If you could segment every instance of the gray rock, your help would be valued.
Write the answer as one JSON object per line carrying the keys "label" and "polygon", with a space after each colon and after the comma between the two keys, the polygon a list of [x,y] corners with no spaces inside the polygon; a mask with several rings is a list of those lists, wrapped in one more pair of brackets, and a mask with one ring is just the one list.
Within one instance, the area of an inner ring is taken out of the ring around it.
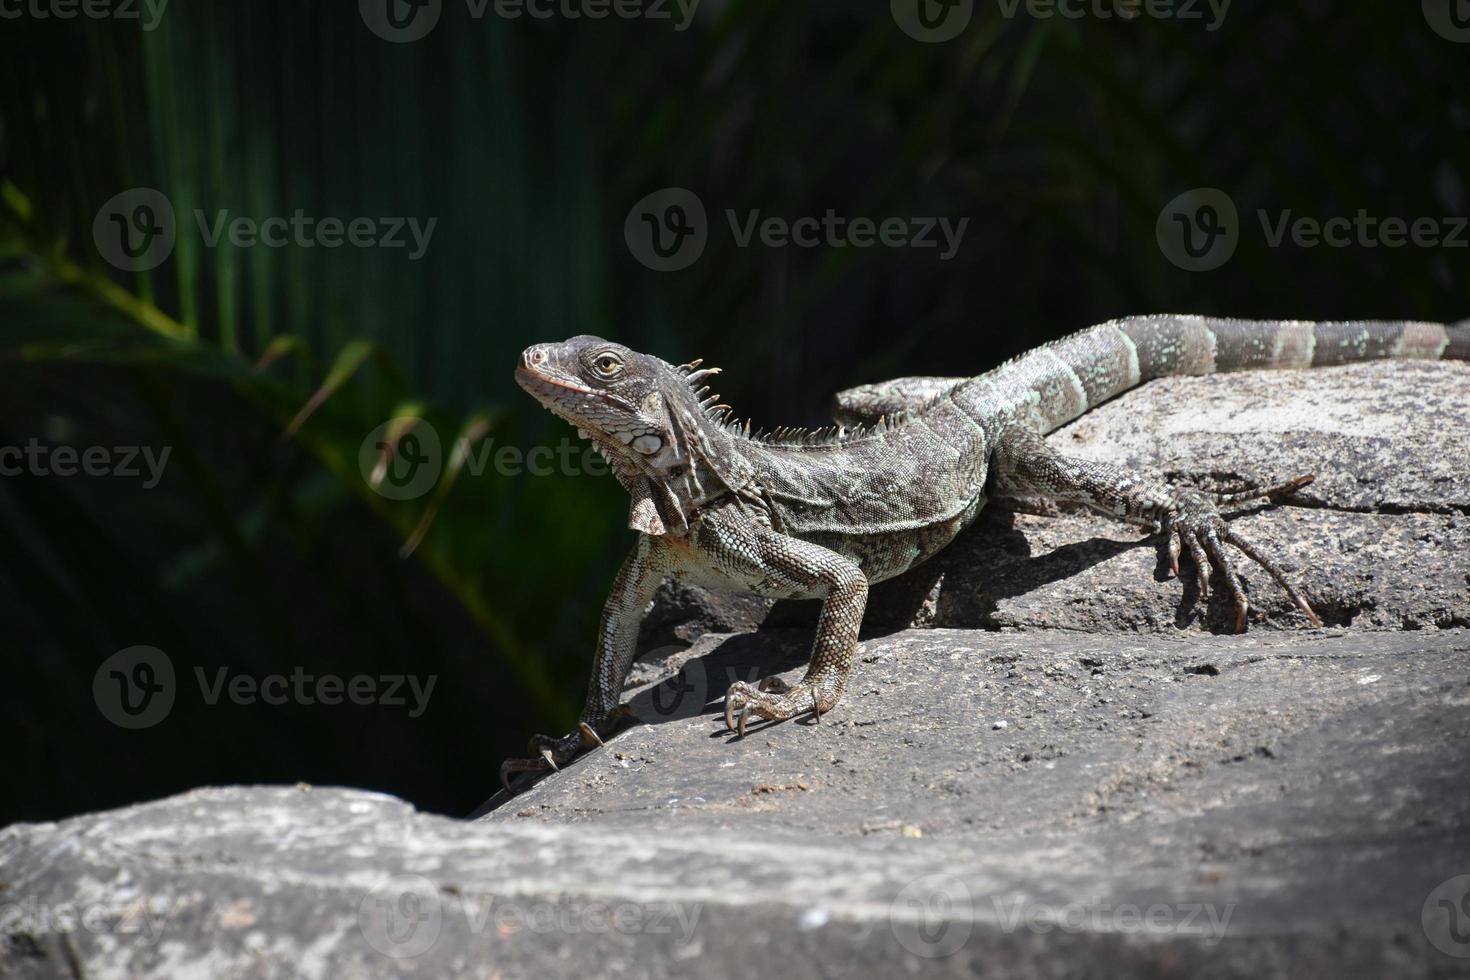
{"label": "gray rock", "polygon": [[1158,382],[1054,436],[1083,452],[1171,471],[1194,466],[1252,480],[1314,470],[1320,475],[1300,504],[1248,514],[1239,527],[1287,560],[1334,627],[1307,630],[1264,575],[1248,573],[1258,610],[1247,635],[1219,636],[1177,582],[1158,578],[1156,551],[1089,519],[992,521],[976,528],[928,572],[877,591],[859,666],[840,706],[822,719],[755,727],[741,740],[723,730],[718,699],[730,681],[801,669],[811,639],[799,609],[707,604],[697,592],[665,592],[644,640],[658,647],[628,694],[641,724],[471,823],[421,814],[391,797],[340,789],[213,788],[118,811],[0,830],[0,975],[22,977],[689,976],[781,977],[1012,976],[1466,976],[1470,960],[1470,559],[1465,544],[1470,511],[1470,371],[1462,365],[1384,365],[1315,373]]}
{"label": "gray rock", "polygon": [[[930,629],[866,642],[862,674],[840,709],[820,722],[768,726],[735,741],[718,729],[715,706],[697,705],[691,717],[635,728],[475,824],[417,813],[396,799],[353,791],[245,787],[203,790],[144,806],[0,832],[0,975],[22,977],[521,976],[901,976],[917,971],[946,976],[1463,976],[1470,944],[1454,918],[1470,890],[1470,755],[1470,632],[1340,633],[1295,637],[1104,640],[1062,631],[994,634]],[[724,677],[795,664],[807,642],[804,631],[701,640],[684,669]]]}

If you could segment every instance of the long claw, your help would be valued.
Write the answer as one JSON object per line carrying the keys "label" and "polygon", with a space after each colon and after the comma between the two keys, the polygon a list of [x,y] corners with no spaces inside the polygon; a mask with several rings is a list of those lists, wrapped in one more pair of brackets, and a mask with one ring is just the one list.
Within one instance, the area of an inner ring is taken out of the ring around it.
{"label": "long claw", "polygon": [[1294,602],[1300,611],[1305,615],[1312,626],[1320,628],[1323,624],[1321,619],[1310,606],[1304,598],[1298,595],[1293,595]]}
{"label": "long claw", "polygon": [[1225,539],[1267,571],[1284,589],[1313,626],[1319,627],[1323,624],[1320,618],[1301,594],[1274,563],[1247,541],[1233,531],[1227,529]]}
{"label": "long claw", "polygon": [[1249,606],[1242,584],[1227,555],[1216,531],[1212,527],[1205,530],[1203,544],[1213,563],[1225,580],[1227,596],[1231,599],[1235,614],[1235,632],[1242,632],[1245,628]]}
{"label": "long claw", "polygon": [[735,704],[727,693],[725,708],[725,721],[727,731],[734,731],[736,726],[734,715]]}
{"label": "long claw", "polygon": [[581,736],[584,748],[599,747],[604,747],[605,743],[593,728],[584,722],[580,722],[578,726],[578,730]]}
{"label": "long claw", "polygon": [[1235,493],[1213,495],[1216,503],[1225,506],[1252,500],[1287,495],[1313,482],[1315,478],[1314,474],[1304,474],[1270,487],[1254,487]]}
{"label": "long claw", "polygon": [[[500,769],[500,777],[502,785],[508,793],[515,794],[510,784],[510,777],[514,774],[524,772],[541,772],[546,770],[546,762],[550,762],[549,757],[545,763],[541,760],[523,759],[508,759],[503,762]],[[553,763],[552,768],[556,768]]]}
{"label": "long claw", "polygon": [[751,706],[748,704],[742,707],[738,718],[737,733],[739,738],[744,739],[747,720],[751,712]]}
{"label": "long claw", "polygon": [[1192,531],[1183,531],[1181,536],[1195,566],[1196,572],[1196,578],[1200,600],[1206,600],[1209,595],[1209,564],[1203,549]]}
{"label": "long claw", "polygon": [[552,771],[560,771],[557,765],[551,750],[546,748],[541,749],[540,754]]}
{"label": "long claw", "polygon": [[1180,572],[1179,561],[1182,545],[1178,535],[1170,533],[1168,541],[1168,555],[1172,574],[1178,579]]}
{"label": "long claw", "polygon": [[821,710],[819,698],[816,688],[814,686],[812,691],[813,697],[813,708],[814,724],[820,724]]}

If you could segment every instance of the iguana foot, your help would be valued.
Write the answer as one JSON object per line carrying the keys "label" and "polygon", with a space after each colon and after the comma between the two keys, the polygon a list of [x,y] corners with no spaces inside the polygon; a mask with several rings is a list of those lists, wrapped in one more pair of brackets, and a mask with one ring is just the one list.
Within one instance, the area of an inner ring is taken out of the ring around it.
{"label": "iguana foot", "polygon": [[1231,504],[1290,492],[1312,481],[1312,476],[1303,476],[1270,488],[1253,489],[1239,493],[1207,495],[1195,490],[1175,490],[1171,507],[1162,517],[1162,528],[1168,536],[1168,548],[1171,570],[1178,577],[1181,550],[1187,551],[1193,561],[1200,598],[1205,600],[1209,594],[1208,578],[1211,567],[1220,573],[1235,613],[1235,632],[1245,630],[1249,605],[1233,562],[1223,546],[1228,542],[1267,571],[1285,590],[1313,626],[1322,626],[1321,620],[1300,593],[1272,561],[1230,528],[1217,509],[1216,503]]}
{"label": "iguana foot", "polygon": [[832,695],[825,705],[821,703],[817,686],[805,681],[791,685],[777,677],[766,677],[753,686],[745,682],[736,682],[728,688],[725,698],[725,723],[728,730],[736,731],[743,738],[748,718],[752,715],[774,721],[786,720],[810,712],[819,722],[821,713],[831,708],[837,699]]}
{"label": "iguana foot", "polygon": [[598,733],[587,723],[581,722],[575,731],[560,737],[540,735],[533,736],[528,743],[528,758],[504,760],[500,770],[501,782],[508,793],[515,793],[510,784],[511,775],[519,773],[555,771],[587,750],[604,744]]}

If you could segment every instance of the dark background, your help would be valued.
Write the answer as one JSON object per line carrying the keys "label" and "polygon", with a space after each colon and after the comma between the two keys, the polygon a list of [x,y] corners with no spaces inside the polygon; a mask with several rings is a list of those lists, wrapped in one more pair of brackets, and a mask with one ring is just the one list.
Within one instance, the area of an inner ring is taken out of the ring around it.
{"label": "dark background", "polygon": [[[818,424],[835,388],[905,373],[973,374],[1041,341],[1117,315],[1164,311],[1298,318],[1466,316],[1467,250],[1462,247],[1270,247],[1255,213],[1443,220],[1467,214],[1463,173],[1470,158],[1470,48],[1431,28],[1436,2],[1235,0],[1216,31],[1207,5],[1191,4],[1200,19],[1005,16],[998,0],[976,0],[967,26],[944,43],[922,43],[901,30],[888,4],[703,1],[685,31],[670,20],[473,17],[464,0],[445,0],[439,24],[422,40],[394,44],[372,33],[357,2],[171,0],[153,31],[136,20],[38,17],[32,0],[0,20],[0,446],[170,447],[170,461],[157,488],[123,476],[0,475],[0,740],[8,748],[0,822],[61,817],[208,784],[296,780],[384,789],[434,811],[465,813],[496,788],[498,763],[534,731],[565,732],[579,707],[601,598],[630,540],[622,493],[610,478],[459,473],[422,498],[392,501],[368,485],[357,452],[376,426],[399,415],[425,416],[447,445],[461,430],[527,449],[574,435],[513,386],[511,368],[528,343],[596,332],[678,362],[699,356],[724,367],[723,399],[761,424]],[[193,210],[237,216],[438,217],[423,259],[390,248],[204,247]],[[724,210],[740,215],[969,218],[960,251],[946,262],[935,248],[737,246]],[[427,711],[416,719],[402,706],[207,704],[193,675],[221,668],[258,678],[275,673],[438,677]],[[98,253],[92,222],[109,198],[134,186],[163,191],[178,216],[175,250],[149,273],[120,272]],[[709,212],[708,247],[687,269],[662,273],[639,264],[623,237],[634,202],[670,185],[693,190]],[[176,705],[161,722],[140,731],[114,726],[93,698],[93,674],[116,651],[142,644],[165,651],[177,674]],[[1219,187],[1240,209],[1235,256],[1212,272],[1177,268],[1155,237],[1160,213],[1181,192]],[[428,516],[433,522],[409,558],[398,551]]]}

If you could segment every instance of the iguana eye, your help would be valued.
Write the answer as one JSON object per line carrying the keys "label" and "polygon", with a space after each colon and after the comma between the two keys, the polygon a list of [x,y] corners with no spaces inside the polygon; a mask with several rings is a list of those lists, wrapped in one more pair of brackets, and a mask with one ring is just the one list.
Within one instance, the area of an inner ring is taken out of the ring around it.
{"label": "iguana eye", "polygon": [[598,374],[606,378],[615,377],[623,368],[621,359],[611,353],[605,353],[598,356],[594,362],[594,367]]}

